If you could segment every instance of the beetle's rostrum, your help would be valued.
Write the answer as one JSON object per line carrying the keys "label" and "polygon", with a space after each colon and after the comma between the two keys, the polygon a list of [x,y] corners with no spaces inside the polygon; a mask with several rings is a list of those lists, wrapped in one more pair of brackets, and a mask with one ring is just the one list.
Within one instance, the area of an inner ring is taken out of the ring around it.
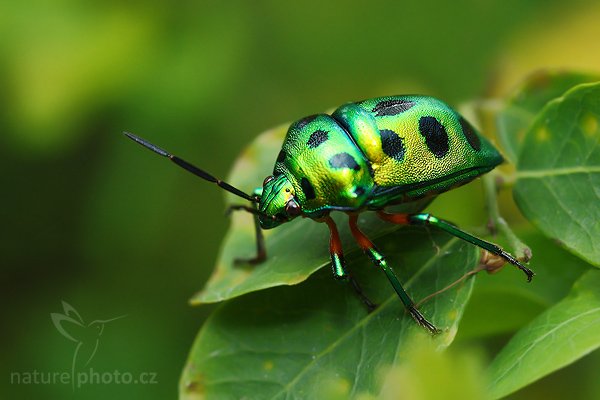
{"label": "beetle's rostrum", "polygon": [[447,222],[428,214],[388,213],[384,210],[391,205],[411,205],[421,210],[438,194],[467,183],[499,165],[504,160],[497,149],[457,112],[440,100],[427,96],[409,95],[376,98],[343,105],[331,114],[317,114],[301,119],[290,126],[274,165],[273,174],[265,178],[262,187],[257,189],[250,195],[148,142],[130,133],[125,133],[129,138],[165,157],[198,176],[252,202],[253,206],[237,205],[231,209],[250,211],[255,217],[258,255],[246,262],[257,263],[263,261],[266,256],[261,230],[274,228],[299,216],[326,223],[330,231],[330,252],[334,276],[339,279],[349,279],[369,309],[374,307],[346,271],[340,238],[330,213],[334,211],[348,212],[350,229],[354,238],[373,263],[382,269],[410,314],[422,326],[433,333],[439,332],[417,309],[392,270],[374,245],[358,228],[356,215],[366,211],[375,211],[380,218],[392,223],[407,225],[431,225],[478,246],[498,256],[522,270],[530,280],[534,273],[498,246],[475,237]]}

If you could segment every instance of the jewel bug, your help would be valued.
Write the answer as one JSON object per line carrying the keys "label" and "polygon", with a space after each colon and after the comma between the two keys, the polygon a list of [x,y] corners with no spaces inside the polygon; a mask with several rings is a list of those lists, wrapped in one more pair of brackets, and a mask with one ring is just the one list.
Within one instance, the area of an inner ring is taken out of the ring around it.
{"label": "jewel bug", "polygon": [[418,310],[384,257],[356,224],[360,212],[373,211],[382,219],[394,224],[433,226],[483,249],[522,270],[530,282],[534,273],[514,257],[495,244],[480,239],[439,218],[426,213],[390,213],[385,210],[387,206],[416,204],[420,211],[439,194],[469,182],[499,165],[504,160],[498,150],[465,119],[445,103],[433,97],[417,95],[405,95],[375,98],[343,105],[330,114],[315,114],[291,123],[275,163],[273,173],[265,178],[261,187],[248,194],[135,135],[125,132],[126,136],[192,173],[250,202],[249,204],[231,206],[230,210],[242,210],[253,214],[256,228],[257,256],[244,261],[255,265],[267,258],[262,230],[274,228],[298,217],[308,218],[327,224],[330,234],[329,248],[334,278],[349,280],[369,310],[375,307],[346,270],[339,232],[329,213],[336,211],[348,213],[350,231],[359,246],[375,265],[382,269],[405,307],[417,323],[432,333],[439,332]]}

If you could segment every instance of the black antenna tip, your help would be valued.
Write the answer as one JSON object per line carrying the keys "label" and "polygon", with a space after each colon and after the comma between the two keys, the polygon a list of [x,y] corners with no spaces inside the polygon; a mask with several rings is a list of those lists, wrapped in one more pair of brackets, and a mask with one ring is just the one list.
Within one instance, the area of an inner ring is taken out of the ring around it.
{"label": "black antenna tip", "polygon": [[131,133],[127,132],[123,132],[123,134],[132,140],[141,145],[145,147],[162,156],[171,158],[171,156],[168,152],[153,144]]}

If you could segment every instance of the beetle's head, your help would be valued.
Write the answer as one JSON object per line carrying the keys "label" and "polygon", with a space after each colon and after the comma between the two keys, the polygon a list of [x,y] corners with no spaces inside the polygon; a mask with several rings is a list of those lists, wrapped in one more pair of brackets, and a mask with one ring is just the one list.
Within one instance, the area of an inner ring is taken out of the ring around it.
{"label": "beetle's head", "polygon": [[273,228],[281,224],[289,221],[300,215],[302,212],[301,208],[296,199],[294,189],[290,181],[284,175],[272,176],[266,177],[263,183],[262,193],[259,204],[259,221],[262,228],[267,229]]}

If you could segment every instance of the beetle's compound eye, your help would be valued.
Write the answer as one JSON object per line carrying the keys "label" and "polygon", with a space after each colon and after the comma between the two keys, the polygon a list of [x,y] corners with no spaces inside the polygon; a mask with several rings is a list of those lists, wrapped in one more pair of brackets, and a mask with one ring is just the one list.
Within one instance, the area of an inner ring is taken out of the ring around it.
{"label": "beetle's compound eye", "polygon": [[301,209],[297,202],[292,198],[286,204],[285,210],[288,215],[293,217],[297,216],[301,214]]}
{"label": "beetle's compound eye", "polygon": [[264,179],[263,183],[263,187],[269,182],[273,180],[275,176],[271,175],[269,176],[268,176]]}

